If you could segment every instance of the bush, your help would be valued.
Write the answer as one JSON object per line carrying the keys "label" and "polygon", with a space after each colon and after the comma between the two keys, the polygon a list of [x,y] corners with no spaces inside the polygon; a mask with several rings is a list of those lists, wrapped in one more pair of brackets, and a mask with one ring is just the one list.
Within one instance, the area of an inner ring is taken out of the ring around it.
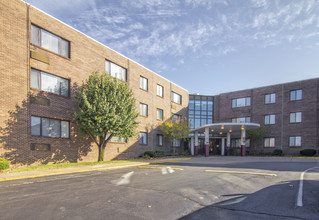
{"label": "bush", "polygon": [[164,155],[164,151],[160,150],[148,150],[150,151],[145,151],[143,155],[143,157],[147,158],[152,157],[159,157]]}
{"label": "bush", "polygon": [[273,155],[279,156],[283,155],[283,151],[280,149],[275,149],[272,154]]}
{"label": "bush", "polygon": [[190,155],[190,154],[189,150],[186,150],[182,152],[181,151],[180,155],[186,155],[184,156],[189,155]]}
{"label": "bush", "polygon": [[301,155],[306,156],[313,156],[318,152],[314,149],[303,149],[305,150],[301,150],[300,153]]}
{"label": "bush", "polygon": [[9,168],[10,166],[10,162],[8,160],[1,158],[0,159],[0,170],[4,170]]}

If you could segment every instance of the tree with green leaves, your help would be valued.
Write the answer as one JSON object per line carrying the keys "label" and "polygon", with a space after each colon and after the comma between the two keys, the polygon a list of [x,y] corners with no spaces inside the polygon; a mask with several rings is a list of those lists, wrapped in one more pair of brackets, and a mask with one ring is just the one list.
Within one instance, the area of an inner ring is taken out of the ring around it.
{"label": "tree with green leaves", "polygon": [[79,127],[79,130],[85,134],[90,136],[99,148],[98,161],[103,161],[104,157],[104,151],[109,140],[113,137],[121,137],[126,139],[135,135],[135,130],[137,126],[136,118],[138,117],[135,106],[135,99],[132,91],[125,82],[113,77],[106,73],[99,74],[98,72],[93,72],[85,83],[83,83],[75,97],[76,98],[78,107],[75,112],[75,118]]}
{"label": "tree with green leaves", "polygon": [[[170,119],[166,121],[160,125],[160,128],[164,136],[165,137],[169,139],[170,143],[172,143],[174,139],[181,140],[185,140],[186,138],[189,134],[189,129],[188,122],[186,118],[179,118],[178,120]],[[176,151],[175,147],[173,147],[173,153],[177,152]]]}
{"label": "tree with green leaves", "polygon": [[265,136],[268,133],[269,129],[268,127],[258,127],[260,128],[250,129],[252,130],[247,130],[247,133],[246,138],[251,140],[251,147],[253,150],[255,155],[256,151],[255,146],[256,142],[262,140]]}

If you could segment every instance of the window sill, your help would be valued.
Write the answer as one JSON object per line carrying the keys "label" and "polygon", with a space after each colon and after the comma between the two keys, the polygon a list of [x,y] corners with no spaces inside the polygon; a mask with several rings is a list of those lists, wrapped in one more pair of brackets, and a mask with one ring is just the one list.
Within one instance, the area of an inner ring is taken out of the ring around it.
{"label": "window sill", "polygon": [[141,90],[145,92],[148,92],[148,89],[138,88]]}
{"label": "window sill", "polygon": [[40,138],[38,137],[43,138],[48,138],[52,139],[50,138],[54,139],[69,140],[70,140],[70,137],[66,138],[60,137],[56,137],[44,136],[32,135],[31,133],[31,137],[33,137]]}
{"label": "window sill", "polygon": [[34,44],[30,42],[30,45],[35,46],[33,47],[38,48],[47,52],[51,53],[67,60],[71,61],[71,56],[70,54],[70,58],[64,56],[54,52],[50,50],[44,48],[40,46]]}
{"label": "window sill", "polygon": [[51,95],[64,98],[69,99],[71,98],[69,94],[69,96],[65,96],[57,94],[54,93],[41,90],[40,89],[30,88],[30,90],[36,91],[41,93],[45,95]]}

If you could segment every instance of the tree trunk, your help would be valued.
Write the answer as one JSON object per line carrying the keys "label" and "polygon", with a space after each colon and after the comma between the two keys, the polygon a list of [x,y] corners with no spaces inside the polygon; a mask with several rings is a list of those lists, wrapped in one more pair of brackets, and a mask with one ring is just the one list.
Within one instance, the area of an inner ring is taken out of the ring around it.
{"label": "tree trunk", "polygon": [[99,147],[99,151],[98,160],[99,162],[104,160],[104,149],[105,149],[101,144]]}

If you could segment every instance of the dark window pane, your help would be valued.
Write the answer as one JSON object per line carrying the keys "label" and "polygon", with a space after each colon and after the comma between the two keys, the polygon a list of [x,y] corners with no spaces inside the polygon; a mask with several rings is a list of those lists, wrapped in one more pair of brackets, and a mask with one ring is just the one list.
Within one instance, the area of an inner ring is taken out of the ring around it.
{"label": "dark window pane", "polygon": [[31,134],[34,135],[39,136],[41,135],[40,131],[40,127],[41,121],[40,117],[31,116]]}
{"label": "dark window pane", "polygon": [[61,137],[64,138],[69,138],[69,122],[67,121],[61,121]]}
{"label": "dark window pane", "polygon": [[55,137],[60,137],[60,130],[61,128],[60,121],[58,120],[43,118],[42,119],[42,136]]}
{"label": "dark window pane", "polygon": [[33,69],[31,69],[31,88],[40,89],[40,71]]}
{"label": "dark window pane", "polygon": [[33,25],[31,25],[31,43],[35,44],[36,45],[40,46],[40,29],[37,27]]}
{"label": "dark window pane", "polygon": [[69,41],[67,41],[63,39],[61,39],[61,55],[69,58],[70,57],[69,50]]}

